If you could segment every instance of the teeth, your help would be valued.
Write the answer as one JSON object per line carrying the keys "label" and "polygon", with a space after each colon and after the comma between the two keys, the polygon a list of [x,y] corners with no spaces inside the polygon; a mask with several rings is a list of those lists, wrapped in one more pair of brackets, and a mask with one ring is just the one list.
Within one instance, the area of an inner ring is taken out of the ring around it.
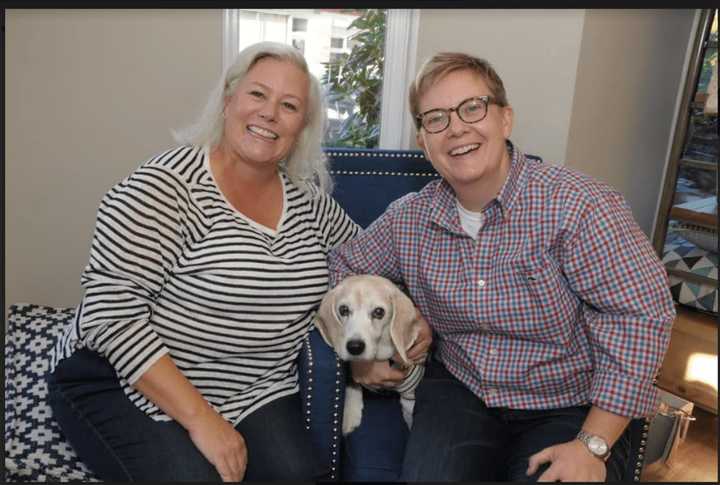
{"label": "teeth", "polygon": [[450,151],[450,155],[455,156],[464,154],[476,149],[479,148],[480,144],[471,144],[463,146],[454,149]]}
{"label": "teeth", "polygon": [[260,127],[254,125],[250,125],[249,127],[248,125],[248,130],[265,138],[273,139],[273,140],[278,138],[278,135],[270,131]]}

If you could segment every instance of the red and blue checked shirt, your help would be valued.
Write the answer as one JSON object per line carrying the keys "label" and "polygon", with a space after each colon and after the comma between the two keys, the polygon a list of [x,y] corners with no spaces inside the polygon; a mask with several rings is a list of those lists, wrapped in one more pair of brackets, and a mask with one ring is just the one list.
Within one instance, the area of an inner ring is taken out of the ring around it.
{"label": "red and blue checked shirt", "polygon": [[664,270],[647,239],[634,220],[622,195],[607,185],[567,168],[533,161],[508,142],[512,162],[509,174],[497,197],[483,210],[484,221],[476,240],[467,235],[460,224],[454,191],[444,180],[432,181],[421,191],[409,194],[392,204],[382,216],[358,236],[330,253],[331,287],[350,274],[375,273],[407,286],[414,302],[436,333],[438,356],[450,372],[492,408],[545,409],[591,404],[622,416],[639,417],[654,412],[658,397],[653,383],[668,344],[675,311]]}

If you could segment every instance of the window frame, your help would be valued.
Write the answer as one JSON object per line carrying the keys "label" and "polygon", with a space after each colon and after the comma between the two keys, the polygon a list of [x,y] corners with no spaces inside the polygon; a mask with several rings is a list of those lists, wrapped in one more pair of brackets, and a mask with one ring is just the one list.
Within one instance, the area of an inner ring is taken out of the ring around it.
{"label": "window frame", "polygon": [[[378,149],[409,149],[411,136],[415,133],[407,104],[407,89],[414,75],[416,67],[417,45],[419,18],[419,9],[386,9],[385,67],[392,66],[396,68],[384,71],[382,91],[380,135]],[[239,17],[240,9],[223,9],[222,61],[223,59],[223,73],[230,64],[235,56],[239,39]]]}

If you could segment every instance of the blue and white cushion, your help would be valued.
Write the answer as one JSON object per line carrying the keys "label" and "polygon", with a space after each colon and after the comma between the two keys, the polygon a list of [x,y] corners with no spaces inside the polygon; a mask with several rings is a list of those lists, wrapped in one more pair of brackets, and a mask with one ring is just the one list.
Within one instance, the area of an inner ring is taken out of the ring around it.
{"label": "blue and white cushion", "polygon": [[10,306],[5,335],[5,436],[5,482],[34,482],[99,481],[92,472],[80,461],[53,418],[47,399],[48,392],[45,378],[48,371],[52,351],[66,324],[74,315],[74,308],[56,308],[27,304],[19,304]]}

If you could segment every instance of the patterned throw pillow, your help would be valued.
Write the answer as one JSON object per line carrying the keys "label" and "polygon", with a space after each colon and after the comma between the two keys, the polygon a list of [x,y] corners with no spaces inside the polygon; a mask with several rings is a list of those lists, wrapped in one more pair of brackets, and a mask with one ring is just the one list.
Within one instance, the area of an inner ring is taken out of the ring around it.
{"label": "patterned throw pillow", "polygon": [[57,308],[27,304],[19,304],[10,306],[5,338],[5,470],[4,482],[20,481],[31,482],[99,481],[94,475],[78,458],[71,446],[65,439],[53,418],[47,399],[48,392],[45,377],[49,369],[50,354],[65,325],[73,318],[74,308]]}
{"label": "patterned throw pillow", "polygon": [[[682,237],[676,236],[666,242],[662,261],[666,268],[676,271],[668,273],[670,289],[674,298],[678,303],[704,311],[718,313],[718,290],[717,286],[718,274],[718,254],[698,247]],[[683,277],[683,273],[689,275]]]}

